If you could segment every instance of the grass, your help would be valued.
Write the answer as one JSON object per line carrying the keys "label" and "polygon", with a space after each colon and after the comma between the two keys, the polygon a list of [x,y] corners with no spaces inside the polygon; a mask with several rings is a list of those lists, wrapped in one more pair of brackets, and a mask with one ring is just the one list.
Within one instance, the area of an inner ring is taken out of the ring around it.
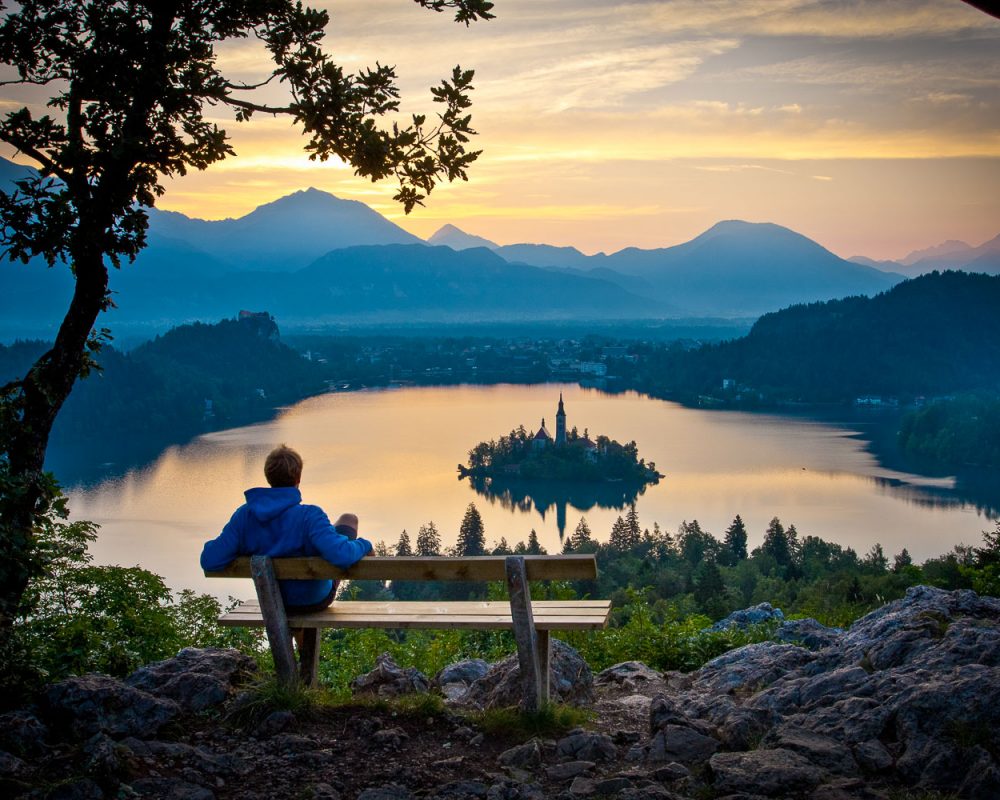
{"label": "grass", "polygon": [[522,712],[515,708],[492,709],[468,714],[467,718],[476,726],[491,735],[525,739],[536,736],[549,737],[561,735],[592,720],[594,716],[593,712],[563,704],[550,704],[535,712]]}
{"label": "grass", "polygon": [[243,698],[234,703],[225,720],[238,727],[249,728],[259,725],[267,716],[277,711],[289,711],[298,716],[310,715],[324,701],[325,693],[321,690],[307,688],[299,684],[288,686],[281,683],[273,676],[268,676],[258,683],[248,688]]}

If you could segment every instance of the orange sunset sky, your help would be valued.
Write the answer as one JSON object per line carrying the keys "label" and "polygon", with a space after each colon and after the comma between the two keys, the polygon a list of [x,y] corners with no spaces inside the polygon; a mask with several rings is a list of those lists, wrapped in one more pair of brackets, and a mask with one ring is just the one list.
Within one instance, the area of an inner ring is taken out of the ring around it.
{"label": "orange sunset sky", "polygon": [[[414,233],[426,237],[446,222],[503,244],[527,241],[576,246],[587,252],[670,245],[689,239],[722,218],[771,221],[793,228],[844,256],[893,257],[952,238],[978,244],[1000,233],[1000,22],[956,0],[880,0],[845,2],[798,0],[697,0],[614,2],[603,0],[497,0],[495,20],[466,28],[406,0],[338,0],[312,3],[332,12],[326,48],[350,71],[378,62],[396,65],[406,112],[433,110],[428,89],[458,64],[476,70],[473,117],[483,155],[466,182],[442,186],[409,217],[391,199],[395,184],[360,181],[343,164],[311,164],[302,152],[303,139],[285,120],[259,117],[238,125],[225,110],[209,109],[229,132],[239,156],[169,184],[160,207],[206,218],[237,217],[278,196],[311,186],[368,204]],[[219,59],[232,78],[253,81],[268,73],[266,55],[255,41],[226,44]]]}

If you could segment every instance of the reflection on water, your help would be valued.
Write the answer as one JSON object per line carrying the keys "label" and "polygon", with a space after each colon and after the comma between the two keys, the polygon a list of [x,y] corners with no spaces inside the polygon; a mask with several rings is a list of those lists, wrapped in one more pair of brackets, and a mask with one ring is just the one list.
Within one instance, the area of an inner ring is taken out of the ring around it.
{"label": "reflection on water", "polygon": [[[75,518],[92,519],[102,526],[94,554],[100,563],[140,564],[162,574],[172,588],[190,587],[224,596],[250,592],[237,581],[205,580],[196,566],[203,541],[216,535],[242,500],[245,488],[263,484],[262,460],[270,448],[283,442],[299,449],[305,460],[302,488],[305,501],[322,505],[333,517],[346,510],[360,514],[363,535],[393,545],[405,528],[413,539],[420,525],[434,520],[446,546],[454,543],[467,504],[476,502],[484,519],[487,543],[524,541],[533,527],[549,552],[559,552],[561,532],[573,529],[584,513],[596,538],[605,539],[621,510],[635,498],[641,526],[675,530],[682,521],[697,519],[703,528],[720,537],[737,513],[747,522],[751,547],[759,544],[770,519],[776,515],[799,530],[865,552],[878,540],[890,556],[906,547],[917,561],[943,553],[958,543],[977,544],[998,504],[999,481],[970,493],[951,477],[927,478],[877,460],[858,436],[864,426],[786,416],[692,409],[630,393],[611,395],[573,385],[427,387],[323,395],[286,409],[270,422],[205,435],[185,445],[167,449],[148,465],[92,485],[70,488],[70,506]],[[562,390],[570,426],[600,431],[620,441],[636,440],[642,455],[667,477],[633,496],[628,487],[565,487],[565,491],[507,484],[486,488],[455,480],[455,465],[466,462],[469,448],[522,424],[536,428],[539,418],[551,415]]]}
{"label": "reflection on water", "polygon": [[503,509],[529,514],[534,509],[544,521],[547,513],[555,508],[557,529],[560,543],[564,540],[567,523],[567,507],[571,506],[575,511],[588,512],[596,507],[621,511],[637,501],[638,497],[644,493],[648,484],[644,482],[609,482],[605,483],[552,481],[534,482],[496,477],[468,476],[473,489],[492,504],[499,503]]}

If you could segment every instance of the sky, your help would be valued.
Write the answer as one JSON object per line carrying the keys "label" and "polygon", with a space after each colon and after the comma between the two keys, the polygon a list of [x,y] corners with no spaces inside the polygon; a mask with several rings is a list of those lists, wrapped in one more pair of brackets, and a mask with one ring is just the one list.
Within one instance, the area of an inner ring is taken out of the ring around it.
{"label": "sky", "polygon": [[[476,147],[484,150],[466,182],[442,185],[408,217],[392,199],[394,184],[360,180],[342,163],[311,163],[303,153],[304,138],[285,120],[259,116],[241,125],[224,108],[209,111],[227,131],[239,156],[169,183],[160,207],[210,219],[244,215],[258,205],[310,186],[364,203],[424,238],[447,222],[501,244],[536,242],[575,246],[588,253],[676,245],[725,218],[774,222],[795,229],[845,257],[901,258],[911,251],[956,238],[978,245],[1000,231],[1000,21],[955,0],[633,0],[497,0],[494,20],[465,27],[405,0],[313,0],[332,14],[325,47],[347,70],[392,63],[400,77],[404,112],[433,111],[429,90],[457,64],[476,70],[473,113]],[[243,41],[221,48],[218,61],[231,78],[251,81],[267,74],[266,54],[255,42]]]}

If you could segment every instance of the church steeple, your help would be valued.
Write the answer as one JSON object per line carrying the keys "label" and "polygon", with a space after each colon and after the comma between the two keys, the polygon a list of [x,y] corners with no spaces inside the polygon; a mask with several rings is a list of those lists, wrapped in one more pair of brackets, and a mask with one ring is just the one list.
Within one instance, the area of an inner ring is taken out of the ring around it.
{"label": "church steeple", "polygon": [[562,393],[560,393],[558,408],[556,416],[556,429],[555,442],[558,446],[566,444],[566,417],[563,400]]}

